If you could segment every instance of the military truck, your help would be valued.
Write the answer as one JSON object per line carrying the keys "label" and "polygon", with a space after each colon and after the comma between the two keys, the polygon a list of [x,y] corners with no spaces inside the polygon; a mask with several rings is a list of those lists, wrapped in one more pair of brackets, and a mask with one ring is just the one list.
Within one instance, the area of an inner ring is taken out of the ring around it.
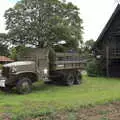
{"label": "military truck", "polygon": [[45,83],[54,82],[55,82],[69,86],[73,85],[74,84],[80,84],[81,82],[81,71],[80,71],[83,67],[84,66],[82,58],[81,60],[79,54],[74,52],[61,53],[57,53],[52,49],[44,48],[42,49],[34,48],[32,49],[26,50],[26,51],[23,55],[19,57],[18,61],[3,65],[2,70],[2,76],[0,80],[0,87],[4,90],[8,90],[14,88],[12,87],[16,87],[17,91],[21,94],[25,94],[31,92],[31,87],[33,83],[39,80],[43,80]]}

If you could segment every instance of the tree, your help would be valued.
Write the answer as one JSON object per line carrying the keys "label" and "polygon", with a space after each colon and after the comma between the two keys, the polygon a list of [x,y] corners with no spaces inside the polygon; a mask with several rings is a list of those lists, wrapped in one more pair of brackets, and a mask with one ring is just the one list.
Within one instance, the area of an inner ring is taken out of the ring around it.
{"label": "tree", "polygon": [[8,56],[9,54],[9,52],[7,44],[7,35],[4,33],[0,33],[0,56]]}
{"label": "tree", "polygon": [[82,20],[79,16],[79,10],[76,6],[71,3],[67,3],[62,1],[56,0],[21,0],[12,8],[8,9],[5,13],[6,25],[6,29],[9,31],[8,34],[11,43],[17,45],[24,45],[29,44],[34,45],[37,47],[43,47],[46,45],[54,46],[53,45],[57,44],[61,41],[65,41],[65,43],[64,47],[73,48],[77,48],[79,44],[79,42],[82,42]]}
{"label": "tree", "polygon": [[4,45],[0,43],[0,56],[8,56],[9,54],[8,46]]}
{"label": "tree", "polygon": [[81,55],[82,56],[88,57],[87,58],[91,56],[92,58],[91,54],[92,56],[92,48],[95,42],[93,39],[91,39],[89,40],[84,42],[80,45],[79,52]]}
{"label": "tree", "polygon": [[18,58],[22,58],[21,57],[24,53],[27,48],[28,47],[26,47],[22,45],[20,46],[18,46],[10,48],[10,53],[9,57],[15,60],[17,60]]}
{"label": "tree", "polygon": [[95,43],[93,39],[91,39],[85,42],[85,50],[88,50],[86,51],[91,52],[91,50],[94,44]]}
{"label": "tree", "polygon": [[8,42],[8,35],[4,33],[0,33],[0,44],[6,45]]}
{"label": "tree", "polygon": [[18,59],[17,58],[17,51],[15,47],[14,47],[10,49],[10,53],[9,57],[13,59],[14,60]]}

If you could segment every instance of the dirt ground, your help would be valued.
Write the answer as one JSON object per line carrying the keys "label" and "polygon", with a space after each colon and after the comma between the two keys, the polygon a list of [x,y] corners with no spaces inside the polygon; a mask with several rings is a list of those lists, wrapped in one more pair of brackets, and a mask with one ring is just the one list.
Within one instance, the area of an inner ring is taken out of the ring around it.
{"label": "dirt ground", "polygon": [[91,107],[87,109],[86,107],[84,110],[84,108],[79,111],[76,113],[77,119],[78,120],[120,120],[120,102],[115,102],[113,103],[104,105],[100,105],[95,107]]}
{"label": "dirt ground", "polygon": [[[32,119],[31,118],[25,119],[28,120],[120,120],[120,102],[115,102],[111,103],[102,105],[99,105],[92,107],[81,108],[81,109],[73,111],[72,110],[67,112],[65,111],[58,112],[49,116],[43,116]],[[10,117],[6,116],[2,117],[5,119],[3,120],[13,120]]]}
{"label": "dirt ground", "polygon": [[[62,112],[55,115],[54,117],[54,120],[115,120],[120,120],[120,102],[116,102],[112,103],[103,105],[98,105],[94,107],[84,108],[79,109],[81,110],[76,111],[72,112],[74,111],[68,112],[70,113],[66,112]],[[39,119],[34,119],[37,120],[41,120]],[[51,120],[53,120],[53,119],[49,118]]]}

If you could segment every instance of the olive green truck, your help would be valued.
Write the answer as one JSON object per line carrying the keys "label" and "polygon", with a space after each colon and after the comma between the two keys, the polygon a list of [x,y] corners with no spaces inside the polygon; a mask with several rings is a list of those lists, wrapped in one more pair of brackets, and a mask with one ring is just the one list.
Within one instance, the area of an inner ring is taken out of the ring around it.
{"label": "olive green truck", "polygon": [[35,48],[30,49],[25,51],[22,56],[19,56],[18,61],[10,63],[3,65],[1,75],[2,73],[0,80],[0,88],[3,90],[9,90],[13,88],[15,86],[19,94],[25,94],[31,92],[32,88],[32,83],[33,83],[39,80],[43,80],[46,83],[54,82],[70,86],[74,84],[80,84],[81,82],[81,70],[83,67],[84,66],[83,61],[80,57],[78,53],[69,52],[67,53],[57,53],[52,49],[45,48],[41,49]]}

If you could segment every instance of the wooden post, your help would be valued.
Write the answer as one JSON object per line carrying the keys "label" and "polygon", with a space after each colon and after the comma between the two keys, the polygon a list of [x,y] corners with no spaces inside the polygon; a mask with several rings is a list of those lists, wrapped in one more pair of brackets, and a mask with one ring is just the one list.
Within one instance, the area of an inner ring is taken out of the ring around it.
{"label": "wooden post", "polygon": [[109,76],[109,47],[107,45],[106,50],[106,74],[108,78]]}

